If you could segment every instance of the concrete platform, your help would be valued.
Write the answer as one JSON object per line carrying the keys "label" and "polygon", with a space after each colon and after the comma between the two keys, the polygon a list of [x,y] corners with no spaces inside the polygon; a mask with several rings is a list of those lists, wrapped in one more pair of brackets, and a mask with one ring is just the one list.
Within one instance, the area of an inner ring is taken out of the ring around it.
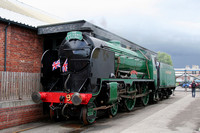
{"label": "concrete platform", "polygon": [[200,93],[198,89],[197,93],[195,98],[192,97],[190,91],[186,92],[181,88],[177,88],[173,96],[168,99],[161,101],[156,104],[145,106],[147,107],[136,107],[133,111],[129,112],[119,112],[116,117],[110,118],[105,116],[98,118],[94,124],[88,126],[84,126],[77,120],[71,120],[58,122],[50,121],[36,122],[2,130],[0,130],[1,133],[14,132],[27,133],[31,132],[32,133],[36,133],[40,132],[51,133],[75,132],[88,133],[131,133],[131,132],[138,133],[200,133]]}

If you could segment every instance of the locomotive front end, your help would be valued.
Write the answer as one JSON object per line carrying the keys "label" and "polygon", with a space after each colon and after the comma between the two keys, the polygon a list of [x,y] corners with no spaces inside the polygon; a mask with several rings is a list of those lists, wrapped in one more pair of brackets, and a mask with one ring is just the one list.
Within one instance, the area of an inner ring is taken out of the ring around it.
{"label": "locomotive front end", "polygon": [[63,81],[63,88],[68,92],[84,92],[86,85],[88,83],[87,80],[90,76],[90,55],[93,48],[91,43],[89,42],[87,37],[86,36],[81,33],[83,32],[73,31],[75,32],[70,32],[68,33],[66,38],[63,41],[58,51],[58,56],[60,59],[60,61],[61,65],[65,65],[66,60],[68,65],[66,70],[64,70],[64,66],[62,67],[62,71],[61,75],[63,76],[64,83]]}
{"label": "locomotive front end", "polygon": [[93,100],[92,98],[90,78],[91,77],[90,58],[93,47],[92,42],[87,35],[85,35],[81,32],[77,31],[68,32],[67,35],[60,45],[58,50],[48,50],[43,53],[42,60],[41,83],[43,87],[43,92],[34,92],[32,95],[32,100],[37,103],[42,101],[46,107],[50,109],[50,115],[57,115],[53,118],[59,118],[60,114],[66,117],[65,113],[67,113],[67,117],[70,116],[75,116],[78,114],[80,115],[77,117],[84,115],[82,112],[86,112],[85,113],[85,116],[88,111],[83,111],[85,105],[89,104],[89,102]]}

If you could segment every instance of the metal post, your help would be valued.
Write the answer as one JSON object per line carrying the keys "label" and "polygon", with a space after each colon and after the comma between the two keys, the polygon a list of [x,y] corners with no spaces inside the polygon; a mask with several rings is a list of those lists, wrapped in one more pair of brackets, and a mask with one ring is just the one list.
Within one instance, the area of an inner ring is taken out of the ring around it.
{"label": "metal post", "polygon": [[186,70],[185,68],[185,82],[184,80],[185,84],[187,81]]}

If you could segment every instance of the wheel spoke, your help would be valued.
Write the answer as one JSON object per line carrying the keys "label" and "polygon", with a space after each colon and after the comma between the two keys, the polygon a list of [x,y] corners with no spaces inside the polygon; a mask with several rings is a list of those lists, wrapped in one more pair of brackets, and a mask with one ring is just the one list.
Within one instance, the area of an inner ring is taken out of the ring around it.
{"label": "wheel spoke", "polygon": [[86,105],[82,107],[81,115],[83,116],[81,116],[83,124],[86,125],[94,123],[95,120],[97,115],[97,111],[92,109],[96,107],[95,103],[91,103],[90,109],[87,105]]}
{"label": "wheel spoke", "polygon": [[[146,94],[146,95],[142,97],[142,102],[145,107],[148,103],[149,101],[149,94]],[[146,85],[145,84],[142,88],[142,92],[143,94],[148,93],[149,89],[148,91],[148,86]]]}
{"label": "wheel spoke", "polygon": [[[136,98],[133,99],[127,98],[124,100],[125,104],[124,102],[126,110],[129,111],[133,110],[134,107],[136,102]],[[129,91],[135,91],[136,89],[136,85],[133,83],[132,87],[129,88]],[[135,93],[129,94],[127,95],[132,96],[136,96],[136,91]]]}
{"label": "wheel spoke", "polygon": [[109,115],[111,115],[113,117],[117,115],[118,109],[118,103],[116,103],[110,108],[109,109]]}

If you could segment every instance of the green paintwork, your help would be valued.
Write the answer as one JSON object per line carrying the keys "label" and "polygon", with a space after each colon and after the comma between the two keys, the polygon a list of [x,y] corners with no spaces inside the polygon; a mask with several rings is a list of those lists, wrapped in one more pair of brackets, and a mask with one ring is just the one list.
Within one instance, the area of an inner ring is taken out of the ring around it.
{"label": "green paintwork", "polygon": [[[132,99],[130,99],[126,98],[124,102],[125,102],[126,109],[129,111],[133,110],[134,107],[136,102],[136,98]],[[133,86],[130,87],[129,91],[133,91],[136,90],[136,86],[134,83]],[[136,92],[133,94],[126,94],[129,95],[136,96]]]}
{"label": "green paintwork", "polygon": [[125,105],[128,111],[129,111],[133,110],[134,107],[136,102],[136,98],[134,99],[130,99],[126,98],[125,101]]}
{"label": "green paintwork", "polygon": [[115,78],[117,79],[113,79],[107,78],[109,79],[101,79],[101,85],[102,83],[102,82],[107,81],[111,82],[109,83],[114,82],[116,83],[122,81],[127,84],[132,84],[132,82],[136,79],[119,79]]}
{"label": "green paintwork", "polygon": [[111,43],[117,46],[121,46],[121,42],[117,40],[113,40],[108,42]]}
{"label": "green paintwork", "polygon": [[112,116],[116,116],[118,111],[118,103],[115,103],[110,109],[110,113]]}
{"label": "green paintwork", "polygon": [[68,32],[67,35],[66,40],[76,39],[81,40],[83,39],[82,32],[76,31],[71,31],[73,32]]}
{"label": "green paintwork", "polygon": [[153,79],[154,81],[155,88],[157,85],[157,72],[156,63],[154,59],[155,59],[155,56],[151,55],[151,61],[148,62],[149,73],[150,75],[150,79]]}
{"label": "green paintwork", "polygon": [[[148,103],[149,101],[149,94],[147,95],[142,97],[142,102],[145,107]],[[142,93],[144,94],[148,92],[149,90],[146,84],[143,84],[142,87]]]}
{"label": "green paintwork", "polygon": [[[102,87],[102,82],[107,81],[109,81],[111,83],[115,82],[116,84],[116,81],[122,81],[127,84],[133,84],[131,83],[135,80],[133,79],[101,79],[100,88],[103,88]],[[96,93],[94,93],[91,95],[94,97],[90,99],[90,101],[91,103],[94,99],[93,98],[98,95],[99,95],[99,94],[101,90],[101,89]],[[115,93],[116,93],[116,92],[115,91]]]}
{"label": "green paintwork", "polygon": [[[91,105],[90,108],[87,108],[87,117],[90,116],[94,115],[96,118],[97,115],[97,111],[92,109],[96,107],[96,106],[94,102],[91,103],[92,107]],[[95,121],[95,117],[94,119],[88,119],[89,124],[90,123],[93,123]]]}
{"label": "green paintwork", "polygon": [[[115,65],[115,71],[119,65],[119,71],[120,70],[128,71],[135,70],[139,72],[143,72],[145,73],[147,72],[146,59],[139,51],[137,52],[135,52],[129,49],[121,47],[121,46],[110,43],[107,43],[108,47],[110,47],[113,52],[115,52],[115,58],[116,56]],[[119,57],[120,61],[120,62],[118,66],[117,60]]]}
{"label": "green paintwork", "polygon": [[118,97],[117,98],[118,94],[117,96],[117,91],[118,83],[116,82],[111,82],[110,84],[109,82],[110,88],[110,92],[109,103],[111,103],[116,102]]}
{"label": "green paintwork", "polygon": [[[102,83],[105,81],[110,84],[110,90],[109,99],[107,104],[112,104],[117,101],[118,96],[117,93],[117,82],[124,82],[124,84],[127,84],[132,85],[136,79],[137,81],[135,82],[147,82],[147,83],[151,82],[151,86],[145,87],[143,88],[142,93],[150,92],[149,91],[150,89],[154,93],[150,93],[152,94],[157,93],[158,85],[158,74],[156,64],[156,55],[148,55],[148,57],[146,57],[147,54],[142,50],[138,50],[134,51],[130,49],[125,48],[121,46],[120,42],[114,41],[110,41],[112,42],[106,42],[106,47],[109,47],[109,50],[115,52],[115,72],[120,71],[126,71],[128,72],[134,70],[138,72],[138,73],[139,74],[130,76],[130,79],[123,78],[123,79],[116,78],[114,79],[109,78],[107,79],[103,79],[102,77],[100,84],[100,88],[98,92],[94,94],[93,95],[93,96],[97,96],[100,92],[102,87]],[[175,77],[174,70],[172,66],[166,65],[161,63],[160,74],[160,87],[174,88],[175,86]],[[134,107],[135,103],[135,99],[129,99],[123,98],[125,99],[125,103],[128,109],[129,110],[130,110]],[[148,104],[149,100],[149,94],[141,98],[144,105]],[[154,81],[154,85],[152,84]],[[152,88],[147,88],[150,87]],[[130,94],[125,94],[128,95]]]}
{"label": "green paintwork", "polygon": [[176,85],[175,80],[175,72],[172,66],[162,63],[160,63],[160,88],[174,87]]}

